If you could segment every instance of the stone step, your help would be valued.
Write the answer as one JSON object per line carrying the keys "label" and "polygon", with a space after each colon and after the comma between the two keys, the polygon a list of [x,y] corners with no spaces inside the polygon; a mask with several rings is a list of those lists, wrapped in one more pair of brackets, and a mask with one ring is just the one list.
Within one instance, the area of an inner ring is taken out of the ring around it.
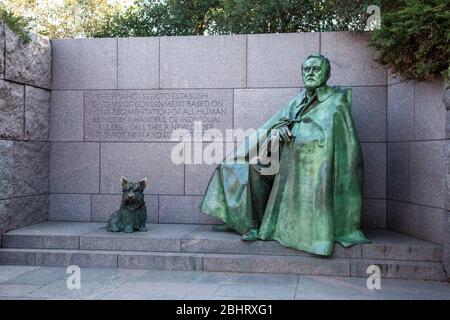
{"label": "stone step", "polygon": [[442,264],[438,262],[431,262],[388,260],[349,259],[329,258],[305,257],[267,256],[258,256],[224,255],[209,255],[207,259],[203,261],[203,268],[205,271],[226,272],[238,272],[277,273],[313,275],[322,276],[331,275],[340,276],[363,277],[368,277],[367,268],[372,265],[379,265],[382,278],[425,280],[433,280],[444,281],[446,277]]}
{"label": "stone step", "polygon": [[124,251],[89,250],[26,249],[0,249],[0,265],[18,265],[64,267],[71,265],[88,268],[125,268],[159,270],[184,271],[231,272],[252,273],[270,273],[326,276],[367,277],[367,267],[374,264],[380,267],[382,278],[426,280],[445,280],[445,275],[442,264],[438,262],[404,261],[396,260],[381,260],[313,257],[305,256],[273,255],[186,253],[162,252]]}
{"label": "stone step", "polygon": [[[230,254],[292,256],[318,258],[317,256],[300,251],[284,247],[273,241],[265,241],[245,242],[241,240],[239,235],[233,232],[220,232],[212,231],[210,225],[176,224],[147,224],[148,232],[127,234],[123,233],[111,233],[101,228],[105,223],[75,222],[54,222],[50,221],[11,231],[2,236],[2,248],[40,249],[58,249],[79,250],[162,252],[185,253]],[[347,249],[336,243],[332,258],[388,260],[435,262],[442,262],[442,247],[438,245],[386,230],[366,230],[365,235],[373,242],[369,244],[356,245]]]}

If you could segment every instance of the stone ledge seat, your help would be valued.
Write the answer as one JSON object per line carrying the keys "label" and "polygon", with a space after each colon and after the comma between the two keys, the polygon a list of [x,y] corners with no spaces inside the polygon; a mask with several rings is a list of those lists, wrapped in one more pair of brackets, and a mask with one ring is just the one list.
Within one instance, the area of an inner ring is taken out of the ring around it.
{"label": "stone ledge seat", "polygon": [[277,273],[311,275],[367,277],[366,268],[372,264],[380,265],[382,277],[389,278],[427,280],[445,280],[442,262],[443,253],[442,246],[387,230],[365,230],[366,235],[373,243],[344,248],[337,243],[332,257],[322,257],[283,247],[274,241],[243,242],[236,232],[213,232],[210,225],[178,224],[147,224],[148,232],[127,234],[123,233],[112,233],[102,229],[105,223],[81,222],[58,222],[48,221],[8,232],[1,237],[0,265],[68,266],[73,264],[82,267],[92,267],[131,268],[161,270],[233,272]]}

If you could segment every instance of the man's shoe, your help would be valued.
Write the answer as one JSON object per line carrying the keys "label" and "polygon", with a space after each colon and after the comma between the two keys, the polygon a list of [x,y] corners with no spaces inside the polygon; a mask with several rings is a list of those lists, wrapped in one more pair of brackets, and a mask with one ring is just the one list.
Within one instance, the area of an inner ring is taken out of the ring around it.
{"label": "man's shoe", "polygon": [[232,230],[225,222],[224,224],[214,225],[212,228],[213,231],[219,231],[221,232],[232,231]]}
{"label": "man's shoe", "polygon": [[244,241],[256,241],[258,237],[258,233],[259,229],[254,227],[252,227],[243,235],[241,239]]}

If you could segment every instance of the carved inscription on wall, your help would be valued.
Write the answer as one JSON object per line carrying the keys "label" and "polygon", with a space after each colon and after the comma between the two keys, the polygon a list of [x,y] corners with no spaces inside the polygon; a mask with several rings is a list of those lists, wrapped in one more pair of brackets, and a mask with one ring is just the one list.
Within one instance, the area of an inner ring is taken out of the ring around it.
{"label": "carved inscription on wall", "polygon": [[201,89],[197,90],[91,90],[85,92],[85,141],[170,141],[173,131],[177,129],[185,129],[190,132],[194,132],[194,122],[201,122],[203,131],[210,129],[218,129],[225,134],[225,129],[232,128],[233,95],[232,90],[224,89]]}

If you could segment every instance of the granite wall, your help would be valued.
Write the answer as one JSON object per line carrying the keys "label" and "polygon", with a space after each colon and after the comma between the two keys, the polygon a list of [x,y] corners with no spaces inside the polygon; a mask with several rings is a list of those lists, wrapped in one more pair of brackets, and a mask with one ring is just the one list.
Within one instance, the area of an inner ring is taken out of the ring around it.
{"label": "granite wall", "polygon": [[441,78],[431,82],[413,81],[403,81],[389,77],[388,82],[388,101],[387,118],[388,124],[387,163],[388,171],[387,194],[387,225],[390,229],[439,244],[444,246],[444,262],[446,270],[450,270],[450,224],[449,205],[450,195],[449,191],[450,153],[448,117],[446,107],[443,101],[444,86]]}
{"label": "granite wall", "polygon": [[25,44],[5,25],[0,20],[0,234],[9,230],[47,220],[48,216],[49,197],[48,193],[49,161],[50,148],[49,141],[49,123],[51,76],[51,48],[49,40],[40,36],[32,34],[32,41]]}
{"label": "granite wall", "polygon": [[387,148],[388,160],[387,207],[388,217],[387,224],[388,228],[394,230],[436,243],[443,244],[448,232],[445,227],[448,216],[448,210],[446,182],[448,143],[446,135],[446,108],[442,98],[443,94],[443,82],[441,78],[432,82],[412,81],[405,82],[390,78],[388,84],[388,139]]}
{"label": "granite wall", "polygon": [[174,165],[169,157],[175,143],[169,138],[173,128],[186,128],[196,117],[204,120],[208,128],[216,128],[223,131],[228,128],[256,128],[299,92],[302,86],[300,65],[310,53],[319,52],[330,58],[332,65],[332,76],[328,84],[353,87],[353,112],[363,149],[365,161],[365,196],[362,225],[367,228],[386,228],[387,152],[387,71],[374,62],[375,52],[367,46],[368,33],[306,33],[223,36],[53,40],[53,77],[50,128],[50,219],[62,221],[105,221],[119,205],[121,192],[119,182],[121,175],[133,180],[149,177],[149,185],[145,191],[150,223],[211,223],[216,221],[198,211],[198,206],[215,165],[199,164]]}

